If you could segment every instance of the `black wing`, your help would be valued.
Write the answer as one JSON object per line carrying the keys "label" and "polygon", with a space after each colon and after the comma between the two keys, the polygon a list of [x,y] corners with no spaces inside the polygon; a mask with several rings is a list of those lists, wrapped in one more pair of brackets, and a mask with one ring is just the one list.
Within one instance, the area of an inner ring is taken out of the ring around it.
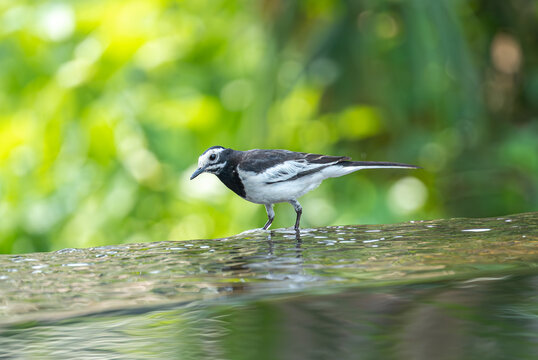
{"label": "black wing", "polygon": [[289,161],[293,161],[299,163],[303,163],[305,167],[316,164],[318,165],[334,163],[340,161],[350,160],[350,157],[338,156],[333,156],[296,152],[285,150],[262,150],[256,149],[244,152],[241,161],[240,166],[241,170],[259,173],[266,171],[266,170]]}

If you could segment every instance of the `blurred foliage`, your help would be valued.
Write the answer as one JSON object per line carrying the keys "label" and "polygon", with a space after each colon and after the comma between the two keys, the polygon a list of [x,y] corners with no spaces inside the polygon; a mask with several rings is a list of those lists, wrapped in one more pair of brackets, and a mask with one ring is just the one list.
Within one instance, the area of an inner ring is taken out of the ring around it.
{"label": "blurred foliage", "polygon": [[[534,1],[447,0],[277,1],[190,0],[186,1],[131,0],[53,1],[0,0],[0,252],[27,252],[118,243],[223,236],[264,225],[265,208],[243,201],[208,174],[188,182],[200,153],[212,144],[240,149],[273,148],[351,156],[355,159],[406,162],[424,166],[422,171],[385,170],[365,171],[327,182],[301,200],[305,209],[303,226],[381,222],[461,216],[488,216],[536,210],[538,195],[538,3]],[[291,226],[295,218],[291,205],[278,206],[274,227]]]}

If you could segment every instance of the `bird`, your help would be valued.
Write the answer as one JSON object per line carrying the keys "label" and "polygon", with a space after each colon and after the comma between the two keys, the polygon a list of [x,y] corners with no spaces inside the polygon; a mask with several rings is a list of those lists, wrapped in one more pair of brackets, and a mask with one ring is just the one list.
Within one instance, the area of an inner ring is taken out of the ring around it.
{"label": "bird", "polygon": [[190,177],[190,181],[205,172],[216,175],[225,186],[244,199],[253,203],[264,205],[267,213],[268,219],[263,227],[263,231],[269,228],[275,218],[274,204],[288,202],[293,206],[296,214],[295,230],[299,230],[302,208],[297,199],[319,186],[324,179],[338,177],[363,169],[386,168],[395,168],[418,169],[418,166],[394,162],[360,161],[352,161],[350,157],[344,156],[332,156],[276,149],[257,149],[241,151],[221,146],[211,146],[199,156],[197,168]]}

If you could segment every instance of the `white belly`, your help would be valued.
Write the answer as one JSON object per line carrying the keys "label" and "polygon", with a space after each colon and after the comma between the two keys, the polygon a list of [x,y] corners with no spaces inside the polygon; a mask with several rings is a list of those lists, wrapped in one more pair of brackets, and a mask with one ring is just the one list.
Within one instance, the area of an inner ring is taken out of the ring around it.
{"label": "white belly", "polygon": [[241,171],[239,174],[244,186],[247,200],[259,204],[272,204],[294,200],[304,195],[308,192],[318,187],[324,179],[323,175],[315,176],[307,176],[291,181],[279,182],[271,184],[268,184],[258,176],[242,176]]}

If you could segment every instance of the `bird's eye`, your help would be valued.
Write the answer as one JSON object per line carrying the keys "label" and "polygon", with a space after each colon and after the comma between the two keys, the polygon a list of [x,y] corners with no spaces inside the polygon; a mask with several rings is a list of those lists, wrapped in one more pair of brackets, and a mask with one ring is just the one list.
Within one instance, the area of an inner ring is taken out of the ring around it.
{"label": "bird's eye", "polygon": [[209,156],[209,160],[213,161],[214,160],[216,159],[216,154],[212,154]]}

